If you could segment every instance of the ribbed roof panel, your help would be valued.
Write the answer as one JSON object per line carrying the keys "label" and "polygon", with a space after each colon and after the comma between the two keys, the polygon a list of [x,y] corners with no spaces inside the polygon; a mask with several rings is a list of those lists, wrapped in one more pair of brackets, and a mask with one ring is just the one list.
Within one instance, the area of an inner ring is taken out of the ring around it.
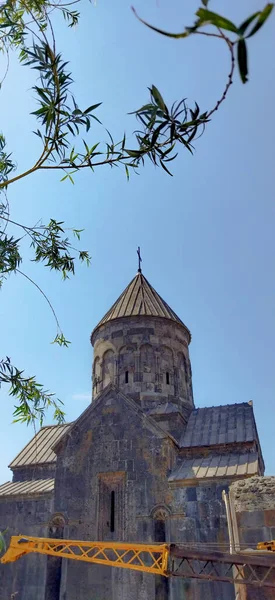
{"label": "ribbed roof panel", "polygon": [[150,284],[143,274],[139,272],[130,283],[95,328],[94,331],[108,322],[113,320],[125,317],[141,316],[159,317],[169,319],[187,328],[181,320]]}
{"label": "ribbed roof panel", "polygon": [[195,409],[191,412],[186,429],[184,432],[180,441],[180,445],[185,448],[206,446],[244,442],[249,442],[257,440],[257,435],[252,406],[248,403],[238,403],[240,404],[225,405],[201,408]]}
{"label": "ribbed roof panel", "polygon": [[199,457],[188,459],[184,459],[182,463],[171,474],[169,478],[170,483],[184,480],[207,479],[218,478],[239,477],[239,478],[253,475],[258,473],[259,467],[258,454],[255,452],[239,453],[238,452],[221,455],[211,455],[207,457]]}
{"label": "ribbed roof panel", "polygon": [[20,482],[8,482],[0,486],[0,497],[16,496],[25,495],[32,495],[43,494],[51,492],[54,490],[55,479],[47,479],[45,480],[36,480]]}
{"label": "ribbed roof panel", "polygon": [[11,469],[19,467],[37,464],[53,463],[56,462],[56,456],[52,449],[52,448],[63,435],[70,426],[70,424],[61,424],[63,425],[48,426],[42,427],[40,430],[14,459],[9,466]]}

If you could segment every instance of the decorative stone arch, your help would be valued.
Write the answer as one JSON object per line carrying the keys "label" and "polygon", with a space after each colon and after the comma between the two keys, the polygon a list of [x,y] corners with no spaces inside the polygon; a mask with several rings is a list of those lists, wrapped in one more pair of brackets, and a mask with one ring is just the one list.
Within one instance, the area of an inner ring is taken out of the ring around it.
{"label": "decorative stone arch", "polygon": [[102,385],[103,389],[110,383],[115,384],[116,380],[116,354],[112,348],[107,348],[102,357]]}
{"label": "decorative stone arch", "polygon": [[67,518],[63,515],[63,513],[58,512],[56,513],[55,513],[51,516],[48,524],[49,530],[50,532],[50,528],[51,528],[53,532],[58,529],[64,529],[68,522]]}
{"label": "decorative stone arch", "polygon": [[144,343],[140,345],[139,350],[140,372],[142,381],[149,383],[154,383],[156,378],[156,360],[155,351],[152,345],[148,343]]}
{"label": "decorative stone arch", "polygon": [[160,381],[165,385],[171,386],[174,385],[174,355],[173,351],[169,346],[165,345],[161,345],[159,350],[160,372]]}
{"label": "decorative stone arch", "polygon": [[163,504],[158,504],[151,509],[150,515],[152,519],[166,520],[166,519],[170,518],[171,512],[170,508],[167,505]]}
{"label": "decorative stone arch", "polygon": [[93,365],[93,376],[100,376],[102,367],[102,358],[98,355],[97,354],[94,358]]}
{"label": "decorative stone arch", "polygon": [[112,350],[116,356],[117,352],[117,351],[115,346],[108,340],[99,340],[95,347],[94,352],[95,354],[101,358],[101,361],[103,358],[103,356],[107,350]]}
{"label": "decorative stone arch", "polygon": [[93,364],[93,395],[95,396],[101,391],[102,387],[102,360],[98,354],[94,359]]}
{"label": "decorative stone arch", "polygon": [[118,372],[119,388],[125,384],[133,384],[134,380],[135,371],[136,353],[136,347],[132,344],[127,345],[123,344],[120,348],[118,352]]}

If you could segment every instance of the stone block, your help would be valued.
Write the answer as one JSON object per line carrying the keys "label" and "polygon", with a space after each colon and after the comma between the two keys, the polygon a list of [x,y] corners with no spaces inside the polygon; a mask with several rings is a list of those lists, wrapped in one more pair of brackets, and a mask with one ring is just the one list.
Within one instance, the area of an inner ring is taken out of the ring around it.
{"label": "stone block", "polygon": [[202,520],[208,518],[209,516],[209,504],[206,502],[198,502],[198,505],[199,515]]}
{"label": "stone block", "polygon": [[261,541],[268,541],[270,538],[270,530],[264,527],[261,528],[259,527],[255,528],[249,528],[247,529],[241,528],[240,533],[240,538],[241,542],[249,545],[254,548],[256,544]]}
{"label": "stone block", "polygon": [[263,516],[264,514],[264,522],[267,527],[275,527],[275,509],[273,510],[268,510],[264,511]]}
{"label": "stone block", "polygon": [[186,516],[188,517],[192,517],[194,518],[198,516],[198,503],[195,501],[188,501],[186,505]]}
{"label": "stone block", "polygon": [[196,487],[191,487],[186,489],[186,500],[189,501],[196,501],[197,499],[197,491]]}
{"label": "stone block", "polygon": [[215,485],[210,485],[212,486],[198,486],[197,491],[197,496],[198,500],[208,502],[216,499],[216,489]]}
{"label": "stone block", "polygon": [[[255,510],[256,511],[244,511],[238,514],[238,518],[239,526],[242,528],[255,528],[264,526],[264,512]],[[275,512],[274,510],[274,514],[275,516]],[[275,520],[274,523],[275,525]]]}

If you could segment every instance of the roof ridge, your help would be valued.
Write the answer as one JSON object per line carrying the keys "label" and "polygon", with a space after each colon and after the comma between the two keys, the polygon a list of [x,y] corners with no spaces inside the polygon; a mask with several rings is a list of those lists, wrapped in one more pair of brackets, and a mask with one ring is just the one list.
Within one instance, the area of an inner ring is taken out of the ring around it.
{"label": "roof ridge", "polygon": [[155,421],[154,418],[144,412],[140,406],[129,396],[117,388],[113,383],[109,383],[100,394],[80,415],[72,425],[71,428],[64,432],[64,433],[57,441],[53,446],[54,452],[58,446],[66,437],[70,435],[72,431],[74,426],[80,425],[86,418],[88,413],[93,412],[109,393],[113,392],[124,399],[134,411],[138,416],[146,422],[147,421],[160,433],[165,437],[170,438],[177,446],[178,443],[172,434],[161,427],[161,424]]}
{"label": "roof ridge", "polygon": [[72,420],[71,422],[67,422],[56,424],[54,424],[44,425],[40,427],[39,431],[37,431],[35,435],[37,435],[42,429],[58,427],[63,426],[69,425],[74,422]]}
{"label": "roof ridge", "polygon": [[206,406],[200,407],[198,406],[191,411],[193,412],[199,410],[206,410],[215,408],[228,407],[232,407],[236,406],[247,405],[253,409],[253,406],[247,402],[243,401],[245,402],[239,402],[222,404],[216,405]]}

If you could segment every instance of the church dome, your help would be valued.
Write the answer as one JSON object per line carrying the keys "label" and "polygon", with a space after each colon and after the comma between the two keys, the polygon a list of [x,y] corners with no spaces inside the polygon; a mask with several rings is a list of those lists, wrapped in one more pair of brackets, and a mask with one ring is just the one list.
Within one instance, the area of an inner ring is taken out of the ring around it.
{"label": "church dome", "polygon": [[140,270],[94,329],[91,336],[91,342],[94,348],[93,373],[93,398],[97,397],[111,382],[121,391],[135,400],[145,409],[151,410],[167,402],[181,408],[185,407],[189,410],[193,408],[192,378],[188,347],[191,340],[191,333],[181,320],[150,284]]}
{"label": "church dome", "polygon": [[112,306],[96,326],[92,334],[92,342],[94,335],[98,328],[114,320],[127,317],[139,317],[137,316],[164,318],[173,321],[182,326],[186,329],[189,335],[189,343],[191,340],[191,333],[174,311],[170,307],[161,297],[151,285],[140,270]]}

